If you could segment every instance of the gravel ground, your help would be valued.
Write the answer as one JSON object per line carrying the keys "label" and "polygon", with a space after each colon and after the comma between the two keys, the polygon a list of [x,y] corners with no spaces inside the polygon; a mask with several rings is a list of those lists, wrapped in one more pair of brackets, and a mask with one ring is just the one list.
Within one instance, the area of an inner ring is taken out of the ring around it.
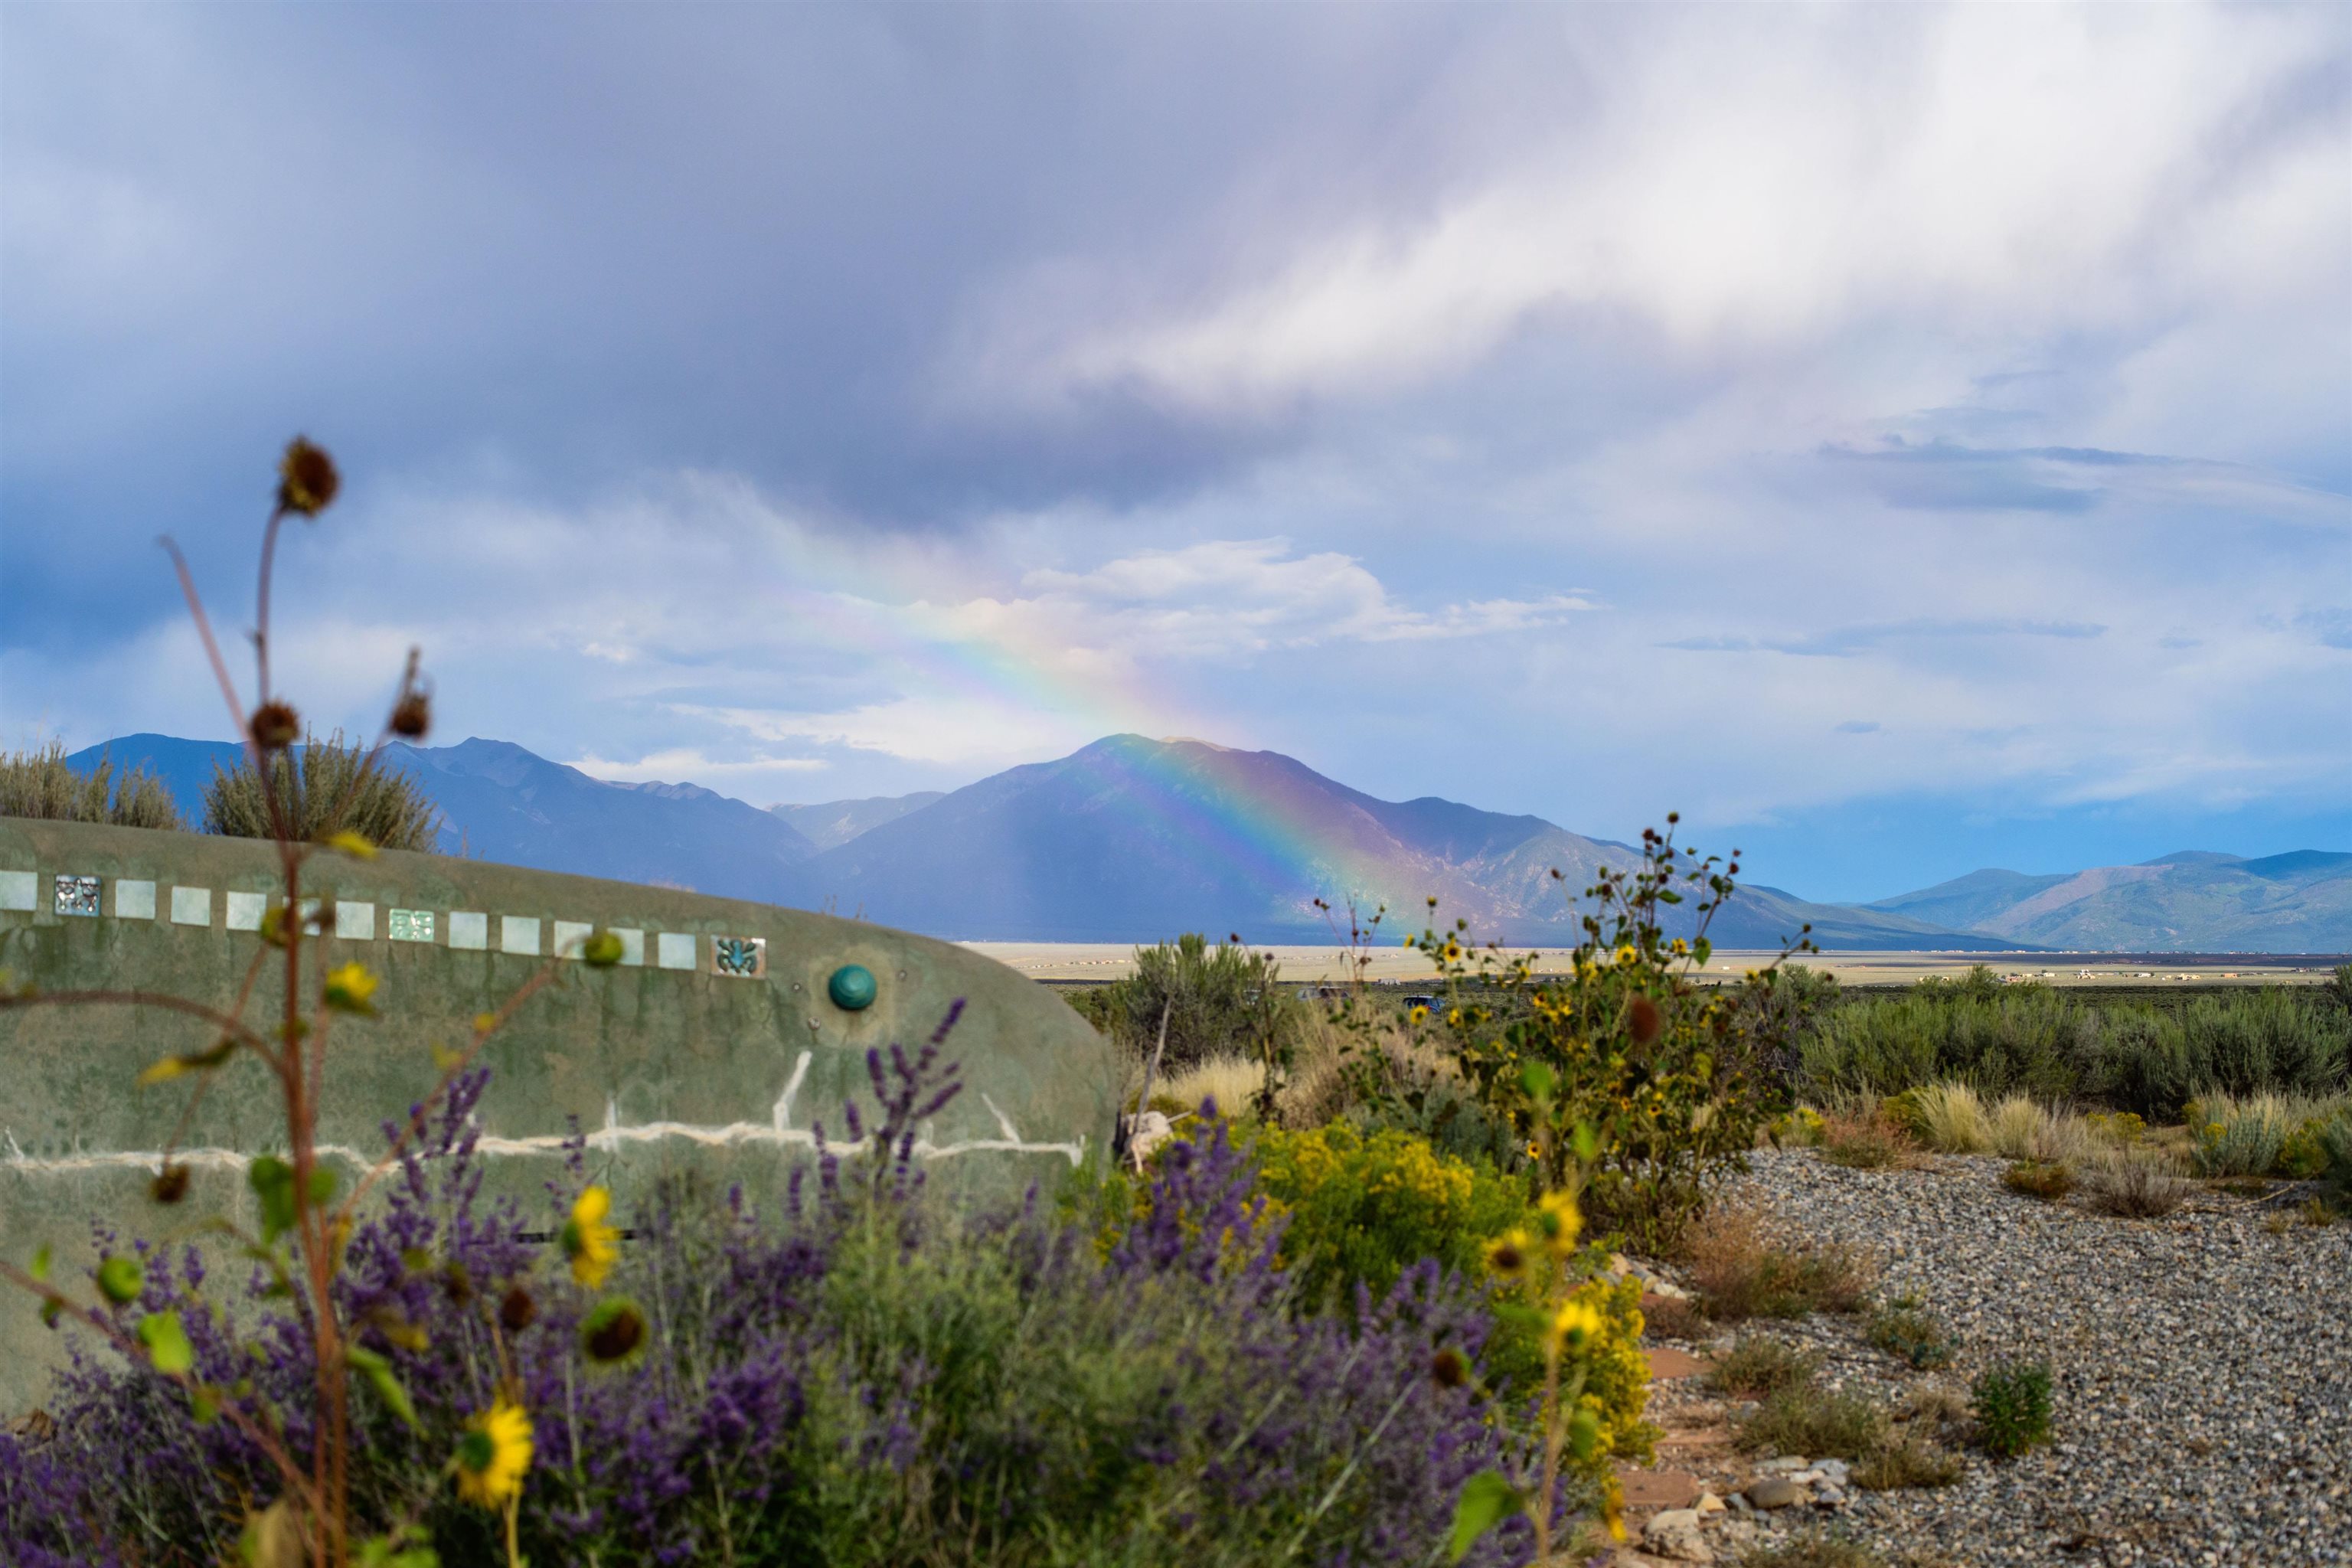
{"label": "gravel ground", "polygon": [[1949,1489],[1860,1493],[1841,1512],[1850,1531],[1890,1559],[1958,1564],[2084,1563],[2295,1568],[2352,1563],[2352,1224],[2268,1231],[2269,1207],[2203,1190],[2170,1216],[2128,1221],[2017,1196],[2001,1187],[2000,1160],[1943,1157],[1925,1170],[1854,1171],[1831,1165],[1809,1150],[1764,1152],[1738,1192],[1793,1234],[1859,1247],[1879,1261],[1881,1299],[1916,1295],[1955,1331],[1953,1363],[1924,1375],[1860,1343],[1861,1320],[1823,1318],[1765,1328],[1822,1350],[1831,1382],[1869,1381],[1886,1392],[1931,1379],[1963,1388],[1988,1362],[2021,1353],[2047,1359],[2056,1382],[2054,1445],[2003,1465],[1972,1453],[1965,1479]]}

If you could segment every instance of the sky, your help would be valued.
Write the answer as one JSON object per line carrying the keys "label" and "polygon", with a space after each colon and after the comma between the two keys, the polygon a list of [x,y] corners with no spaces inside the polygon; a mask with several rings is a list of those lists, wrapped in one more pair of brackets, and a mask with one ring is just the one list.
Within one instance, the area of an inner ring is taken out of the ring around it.
{"label": "sky", "polygon": [[952,787],[1124,731],[1276,750],[1383,798],[1438,795],[1620,838],[1678,808],[1688,837],[1814,899],[1879,898],[1989,865],[2037,873],[2203,850],[2352,849],[2352,10],[2340,6],[834,6],[64,5],[0,6],[0,746],[230,727],[157,536],[177,540],[240,673],[277,450],[299,430],[336,454],[344,496],[282,542],[273,646],[290,696],[320,729],[374,730],[409,646],[423,647],[441,741],[495,736],[612,779],[688,780],[763,805]]}

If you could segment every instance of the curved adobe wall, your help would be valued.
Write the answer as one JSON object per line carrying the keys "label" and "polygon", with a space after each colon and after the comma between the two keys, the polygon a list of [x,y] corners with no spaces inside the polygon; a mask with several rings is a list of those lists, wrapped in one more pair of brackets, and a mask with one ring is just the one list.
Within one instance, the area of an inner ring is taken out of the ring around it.
{"label": "curved adobe wall", "polygon": [[[380,1128],[433,1083],[432,1042],[463,1043],[474,1016],[500,1003],[563,942],[595,926],[629,933],[633,961],[607,970],[569,962],[483,1053],[493,1076],[478,1112],[492,1184],[541,1213],[572,1127],[587,1134],[591,1172],[614,1184],[621,1211],[661,1172],[688,1168],[719,1185],[740,1182],[756,1203],[808,1156],[816,1120],[840,1142],[845,1098],[871,1106],[865,1052],[897,1042],[919,1046],[959,996],[968,1005],[947,1046],[968,1087],[924,1131],[919,1149],[931,1180],[1006,1191],[1067,1168],[1110,1134],[1118,1078],[1111,1048],[1053,994],[992,961],[949,943],[804,911],[438,857],[386,852],[369,863],[321,853],[310,862],[302,892],[337,906],[336,930],[311,948],[306,969],[357,956],[383,977],[378,1018],[334,1025],[320,1135],[350,1170],[384,1147]],[[225,1068],[180,1141],[195,1177],[188,1202],[165,1211],[146,1201],[146,1181],[188,1098],[188,1079],[139,1090],[136,1075],[155,1059],[211,1043],[203,1023],[153,1008],[39,1006],[0,1013],[0,1253],[20,1263],[44,1240],[66,1256],[88,1247],[91,1220],[144,1237],[193,1235],[206,1215],[228,1211],[251,1223],[245,1162],[277,1143],[278,1100],[260,1064],[247,1057]],[[228,1005],[257,952],[264,954],[253,1017],[270,1025],[283,962],[251,929],[275,885],[275,849],[261,842],[74,824],[0,818],[0,972],[49,992],[97,988],[166,992]],[[0,1300],[0,1413],[30,1402],[58,1348],[27,1305]],[[832,975],[853,963],[876,978],[871,1005],[845,1009],[827,992]]]}

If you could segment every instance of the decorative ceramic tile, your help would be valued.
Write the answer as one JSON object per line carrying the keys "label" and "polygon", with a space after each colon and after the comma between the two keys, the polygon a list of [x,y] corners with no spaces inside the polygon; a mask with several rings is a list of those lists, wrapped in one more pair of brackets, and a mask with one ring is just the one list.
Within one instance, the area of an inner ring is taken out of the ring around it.
{"label": "decorative ceramic tile", "polygon": [[37,908],[37,879],[35,872],[21,870],[0,871],[0,910],[32,912]]}
{"label": "decorative ceramic tile", "polygon": [[156,885],[152,880],[134,879],[117,879],[114,885],[114,913],[117,919],[154,920],[156,907]]}
{"label": "decorative ceramic tile", "polygon": [[614,935],[622,941],[621,964],[625,966],[642,966],[645,963],[645,933],[641,929],[626,928],[609,928]]}
{"label": "decorative ceramic tile", "polygon": [[317,898],[306,898],[299,901],[299,915],[303,931],[306,936],[316,936],[322,933],[319,919],[322,902]]}
{"label": "decorative ceramic tile", "polygon": [[690,933],[674,932],[662,932],[657,935],[656,960],[658,967],[672,970],[694,970],[697,966],[697,938]]}
{"label": "decorative ceramic tile", "polygon": [[488,947],[488,917],[486,913],[468,911],[453,911],[449,917],[449,946],[456,950],[485,951]]}
{"label": "decorative ceramic tile", "polygon": [[588,922],[557,920],[552,922],[552,951],[557,957],[574,960],[579,959],[587,938],[593,933],[593,926]]}
{"label": "decorative ceramic tile", "polygon": [[765,974],[766,940],[762,938],[712,937],[712,969],[716,974],[741,978],[761,978]]}
{"label": "decorative ceramic tile", "polygon": [[541,920],[535,917],[509,916],[501,916],[500,951],[509,954],[537,956],[541,950]]}
{"label": "decorative ceramic tile", "polygon": [[54,879],[56,915],[96,918],[100,914],[100,878],[58,873]]}
{"label": "decorative ceramic tile", "polygon": [[335,915],[335,934],[341,939],[355,941],[372,941],[374,937],[375,906],[370,901],[337,900]]}
{"label": "decorative ceramic tile", "polygon": [[259,931],[268,904],[268,896],[264,893],[234,891],[227,892],[226,901],[226,929],[233,931]]}
{"label": "decorative ceramic tile", "polygon": [[176,886],[172,890],[170,909],[172,923],[210,927],[212,916],[212,890],[205,888]]}
{"label": "decorative ceramic tile", "polygon": [[396,909],[388,911],[388,934],[390,941],[400,942],[432,942],[435,939],[435,917],[433,911]]}

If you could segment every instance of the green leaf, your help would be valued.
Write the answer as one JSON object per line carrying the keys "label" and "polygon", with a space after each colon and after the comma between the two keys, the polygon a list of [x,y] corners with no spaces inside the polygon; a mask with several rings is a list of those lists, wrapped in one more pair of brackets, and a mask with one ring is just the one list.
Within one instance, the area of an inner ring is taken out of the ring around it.
{"label": "green leaf", "polygon": [[384,1356],[362,1346],[352,1345],[346,1348],[346,1358],[350,1364],[364,1377],[379,1397],[412,1430],[421,1430],[421,1424],[410,1399]]}
{"label": "green leaf", "polygon": [[1448,1563],[1459,1563],[1484,1535],[1524,1505],[1520,1492],[1499,1472],[1488,1470],[1473,1477],[1465,1483],[1457,1503],[1448,1543]]}
{"label": "green leaf", "polygon": [[1711,943],[1703,937],[1694,941],[1691,945],[1692,957],[1698,967],[1703,968],[1708,962],[1712,952]]}
{"label": "green leaf", "polygon": [[219,1417],[222,1395],[220,1389],[207,1384],[199,1384],[190,1390],[192,1416],[199,1426],[208,1426]]}
{"label": "green leaf", "polygon": [[194,1368],[194,1352],[177,1312],[168,1310],[145,1314],[137,1325],[137,1337],[146,1349],[152,1363],[159,1372],[168,1374],[185,1373]]}
{"label": "green leaf", "polygon": [[273,1241],[295,1224],[295,1211],[292,1167],[286,1162],[269,1154],[254,1158],[247,1173],[248,1184],[261,1203],[264,1241]]}
{"label": "green leaf", "polygon": [[1523,1066],[1520,1076],[1522,1087],[1530,1097],[1539,1100],[1549,1099],[1557,1086],[1557,1078],[1550,1068],[1543,1063],[1531,1061]]}
{"label": "green leaf", "polygon": [[1597,1131],[1590,1122],[1578,1122],[1571,1136],[1572,1145],[1580,1161],[1588,1164],[1596,1160],[1600,1152],[1600,1138]]}
{"label": "green leaf", "polygon": [[121,1254],[106,1258],[98,1268],[96,1279],[100,1290],[110,1301],[118,1305],[127,1304],[136,1299],[144,1286],[143,1268],[135,1258]]}
{"label": "green leaf", "polygon": [[52,1248],[46,1243],[37,1248],[31,1264],[30,1276],[33,1280],[45,1283],[48,1279],[52,1264]]}

